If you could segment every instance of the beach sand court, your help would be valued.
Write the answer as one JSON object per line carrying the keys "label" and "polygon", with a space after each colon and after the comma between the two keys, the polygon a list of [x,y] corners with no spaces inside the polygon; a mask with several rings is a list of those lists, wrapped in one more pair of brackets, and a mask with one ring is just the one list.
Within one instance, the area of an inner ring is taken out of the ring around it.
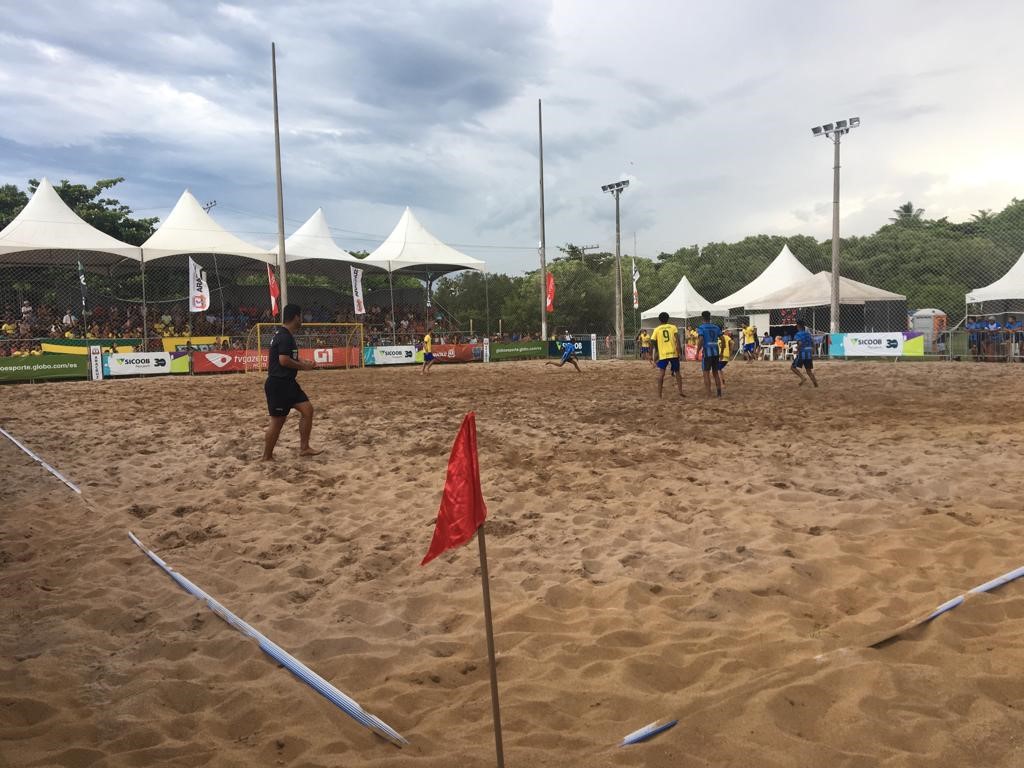
{"label": "beach sand court", "polygon": [[[822,388],[799,387],[783,363],[731,364],[724,400],[705,401],[695,363],[684,364],[685,402],[668,381],[660,403],[646,362],[582,362],[583,374],[537,362],[436,366],[428,378],[409,368],[304,373],[299,378],[319,412],[312,440],[325,454],[300,460],[295,415],[288,421],[272,467],[259,463],[265,419],[262,378],[255,374],[4,387],[0,424],[83,488],[81,499],[7,440],[0,449],[0,766],[483,766],[495,764],[476,543],[419,566],[430,541],[452,442],[466,411],[476,410],[507,766],[524,766],[997,767],[1024,766],[1024,579],[982,596],[878,649],[867,647],[941,603],[1024,563],[1024,365],[825,363],[816,366]],[[402,751],[373,735],[301,683],[163,574],[127,539],[129,529],[173,567],[410,740]],[[618,749],[622,736],[661,717],[680,724],[646,744]]]}

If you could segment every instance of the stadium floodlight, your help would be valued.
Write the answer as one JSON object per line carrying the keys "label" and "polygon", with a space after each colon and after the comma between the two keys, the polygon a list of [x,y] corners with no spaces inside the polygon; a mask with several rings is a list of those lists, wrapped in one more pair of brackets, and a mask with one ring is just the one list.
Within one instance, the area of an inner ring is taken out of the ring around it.
{"label": "stadium floodlight", "polygon": [[614,193],[618,190],[624,189],[630,185],[629,180],[624,180],[601,186],[603,192],[607,192]]}
{"label": "stadium floodlight", "polygon": [[615,318],[616,340],[616,357],[621,359],[624,354],[624,339],[621,252],[620,221],[620,204],[619,199],[621,194],[630,184],[629,180],[622,180],[601,186],[602,191],[613,195],[615,202],[616,238],[615,255]]}
{"label": "stadium floodlight", "polygon": [[852,117],[848,120],[839,120],[834,123],[827,123],[822,126],[812,128],[812,133],[815,137],[824,136],[832,140],[834,145],[833,214],[832,249],[831,317],[830,328],[832,333],[839,333],[839,251],[840,245],[839,222],[840,160],[840,147],[841,137],[860,125],[860,117]]}

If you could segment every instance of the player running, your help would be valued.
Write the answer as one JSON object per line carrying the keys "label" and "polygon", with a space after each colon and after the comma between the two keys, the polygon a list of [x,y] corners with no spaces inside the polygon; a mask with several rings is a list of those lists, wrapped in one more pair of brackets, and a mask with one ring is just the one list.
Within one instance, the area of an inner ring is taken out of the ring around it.
{"label": "player running", "polygon": [[711,397],[711,387],[710,382],[713,374],[716,385],[717,397],[721,398],[722,390],[720,371],[719,340],[722,334],[721,329],[716,325],[710,322],[711,316],[709,311],[703,311],[701,315],[702,323],[697,330],[699,345],[698,353],[701,357],[702,368],[706,397]]}
{"label": "player running", "polygon": [[654,343],[653,351],[657,358],[656,366],[659,370],[658,381],[658,397],[662,398],[664,379],[666,369],[671,368],[672,374],[675,378],[678,392],[680,397],[685,397],[682,390],[682,376],[680,372],[680,360],[682,356],[682,350],[677,326],[668,322],[670,316],[665,312],[661,312],[658,318],[660,324],[651,332],[651,338]]}
{"label": "player running", "polygon": [[804,321],[797,320],[797,332],[794,337],[798,347],[796,354],[791,365],[791,370],[800,380],[798,387],[805,383],[805,379],[798,369],[803,368],[815,388],[819,387],[813,369],[813,336],[807,331]]}
{"label": "player running", "polygon": [[566,330],[565,339],[562,343],[561,341],[562,351],[561,359],[557,362],[549,360],[545,362],[545,365],[553,365],[557,367],[562,367],[568,362],[574,366],[577,372],[582,372],[578,364],[574,340],[570,332]]}

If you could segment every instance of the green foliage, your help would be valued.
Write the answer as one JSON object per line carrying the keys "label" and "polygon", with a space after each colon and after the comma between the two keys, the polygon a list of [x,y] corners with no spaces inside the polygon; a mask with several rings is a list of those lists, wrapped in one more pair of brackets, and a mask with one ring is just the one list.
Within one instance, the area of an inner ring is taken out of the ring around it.
{"label": "green foliage", "polygon": [[[955,323],[963,313],[965,292],[994,282],[1008,270],[1024,250],[1024,200],[1015,199],[998,214],[984,209],[962,223],[924,219],[924,211],[908,202],[895,209],[892,221],[870,236],[845,238],[841,243],[841,272],[844,276],[906,295],[909,308],[936,307],[946,312]],[[734,243],[714,242],[701,247],[685,246],[652,259],[636,258],[641,309],[665,299],[685,274],[700,294],[714,301],[738,290],[760,274],[786,245],[812,273],[831,269],[831,241],[800,235],[788,237],[756,235]],[[556,281],[555,312],[548,316],[548,328],[605,334],[614,328],[614,257],[608,253],[584,253],[581,247],[567,242],[549,268]],[[492,331],[496,331],[499,316],[504,331],[539,332],[541,292],[539,270],[520,277],[488,275],[487,282]],[[487,317],[482,274],[464,273],[440,281],[437,298],[464,326],[472,316],[475,327]],[[638,316],[632,309],[632,256],[623,255],[623,295],[626,335],[636,333]]]}

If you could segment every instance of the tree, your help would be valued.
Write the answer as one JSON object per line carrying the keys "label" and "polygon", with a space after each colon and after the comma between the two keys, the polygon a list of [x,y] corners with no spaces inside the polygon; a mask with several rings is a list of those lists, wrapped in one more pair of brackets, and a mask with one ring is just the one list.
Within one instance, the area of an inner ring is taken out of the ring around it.
{"label": "tree", "polygon": [[[105,191],[124,181],[123,177],[99,180],[91,187],[81,184],[72,184],[67,180],[62,180],[59,186],[55,186],[55,190],[64,202],[80,217],[92,226],[117,239],[135,246],[141,245],[152,235],[159,220],[157,217],[136,219],[131,217],[132,209],[115,198],[106,198],[100,197]],[[35,178],[28,181],[29,188],[34,194],[40,183]]]}
{"label": "tree", "polygon": [[925,209],[917,208],[915,209],[912,202],[908,201],[894,210],[896,216],[889,219],[892,223],[905,224],[916,223],[920,221]]}
{"label": "tree", "polygon": [[0,186],[0,229],[5,228],[25,206],[29,199],[25,192],[21,191],[15,185],[9,184]]}

